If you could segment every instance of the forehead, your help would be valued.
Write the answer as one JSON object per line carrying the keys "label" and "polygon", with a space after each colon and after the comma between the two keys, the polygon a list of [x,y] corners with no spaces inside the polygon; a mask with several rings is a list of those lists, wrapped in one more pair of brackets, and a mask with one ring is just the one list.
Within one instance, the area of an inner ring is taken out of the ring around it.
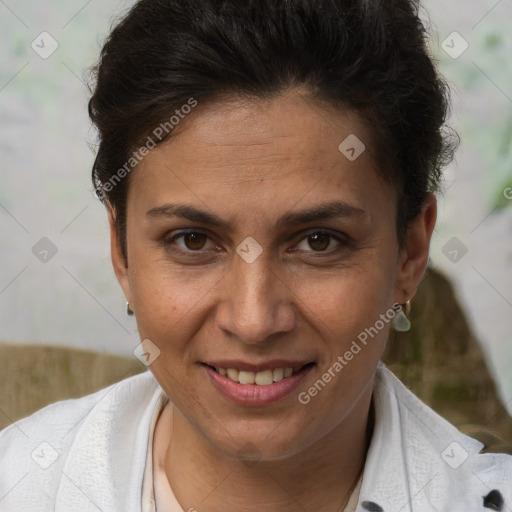
{"label": "forehead", "polygon": [[[340,111],[295,92],[291,92],[271,99],[242,99],[216,102],[197,109],[183,124],[166,146],[174,145],[177,153],[184,153],[193,147],[200,148],[206,153],[214,152],[218,158],[225,157],[228,162],[235,165],[239,162],[248,165],[252,163],[271,164],[275,161],[314,160],[320,156],[336,159],[340,156],[338,150],[339,144],[351,135],[366,142],[367,156],[372,155],[372,146],[369,142],[370,134],[358,114],[350,110]],[[187,158],[201,157],[199,153],[187,154]]]}
{"label": "forehead", "polygon": [[274,209],[281,205],[288,207],[305,200],[335,200],[341,191],[344,200],[359,204],[368,202],[383,184],[375,171],[375,160],[369,132],[357,114],[351,110],[342,111],[329,107],[296,93],[291,93],[268,100],[239,100],[221,101],[196,108],[195,112],[183,121],[171,138],[151,151],[144,159],[131,177],[129,196],[142,207],[155,207],[159,203],[172,202],[177,196],[189,202],[221,205],[228,210],[238,203],[264,210],[270,206]]}

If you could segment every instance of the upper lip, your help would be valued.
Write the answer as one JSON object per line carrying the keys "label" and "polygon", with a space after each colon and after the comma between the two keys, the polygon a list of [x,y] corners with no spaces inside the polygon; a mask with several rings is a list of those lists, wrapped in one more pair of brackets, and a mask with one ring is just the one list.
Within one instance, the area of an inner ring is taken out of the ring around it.
{"label": "upper lip", "polygon": [[213,367],[228,369],[230,368],[244,371],[248,371],[256,373],[261,371],[278,368],[292,368],[296,371],[305,365],[314,362],[310,360],[300,360],[278,359],[263,361],[256,363],[252,363],[240,360],[231,359],[229,360],[212,360],[204,361],[203,363]]}

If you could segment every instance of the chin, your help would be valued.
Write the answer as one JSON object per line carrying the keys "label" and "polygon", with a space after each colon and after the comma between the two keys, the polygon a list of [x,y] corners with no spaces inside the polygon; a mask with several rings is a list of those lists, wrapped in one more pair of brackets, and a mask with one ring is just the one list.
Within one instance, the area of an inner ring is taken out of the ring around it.
{"label": "chin", "polygon": [[307,443],[303,437],[305,432],[300,429],[295,433],[287,429],[277,429],[274,424],[271,428],[263,429],[256,433],[254,428],[244,432],[239,431],[235,434],[222,436],[222,439],[214,440],[210,439],[211,445],[217,450],[226,456],[246,463],[249,465],[265,461],[274,461],[286,459],[302,451]]}

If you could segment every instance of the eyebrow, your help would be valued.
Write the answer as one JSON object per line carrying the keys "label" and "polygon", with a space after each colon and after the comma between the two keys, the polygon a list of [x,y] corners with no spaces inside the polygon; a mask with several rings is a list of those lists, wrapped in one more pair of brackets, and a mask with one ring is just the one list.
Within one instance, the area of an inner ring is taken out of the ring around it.
{"label": "eyebrow", "polygon": [[[359,217],[367,215],[366,211],[360,208],[341,201],[323,203],[315,207],[294,212],[288,212],[278,219],[276,226],[282,228],[325,220],[340,218],[346,218]],[[169,203],[151,209],[146,212],[146,215],[151,218],[172,218],[176,217],[233,231],[233,225],[229,222],[224,220],[215,214],[199,209],[190,205]]]}

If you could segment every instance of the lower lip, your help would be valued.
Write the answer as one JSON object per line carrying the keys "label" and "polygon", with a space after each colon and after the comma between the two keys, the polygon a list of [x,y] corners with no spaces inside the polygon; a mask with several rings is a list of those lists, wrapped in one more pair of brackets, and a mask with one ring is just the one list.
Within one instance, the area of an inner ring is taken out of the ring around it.
{"label": "lower lip", "polygon": [[214,386],[227,398],[231,401],[237,404],[249,406],[259,406],[266,405],[281,400],[290,394],[295,390],[306,375],[315,365],[305,366],[296,373],[291,376],[269,385],[262,386],[258,385],[246,385],[237,383],[226,377],[221,375],[208,365],[202,364],[202,366],[209,376]]}

